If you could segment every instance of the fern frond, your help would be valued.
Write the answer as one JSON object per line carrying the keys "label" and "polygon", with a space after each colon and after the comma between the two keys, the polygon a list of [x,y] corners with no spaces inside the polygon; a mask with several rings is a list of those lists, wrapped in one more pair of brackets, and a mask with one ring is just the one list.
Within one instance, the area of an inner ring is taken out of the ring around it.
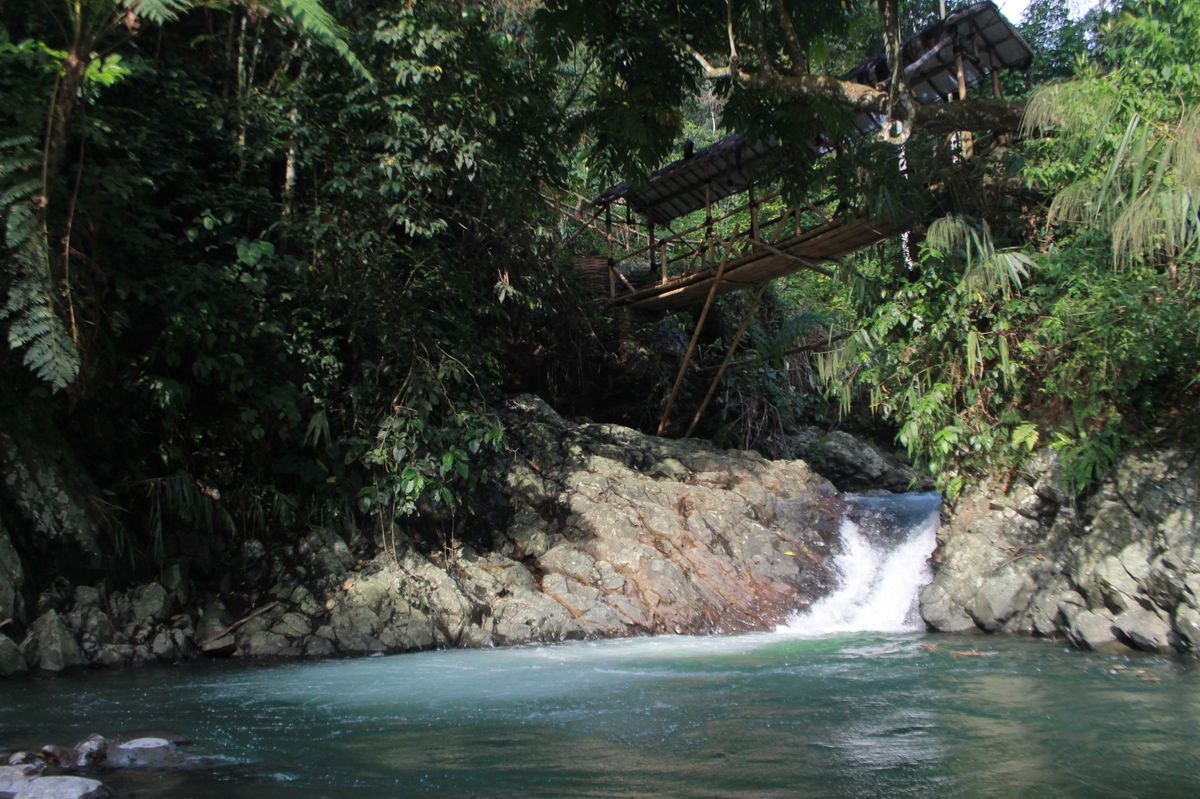
{"label": "fern frond", "polygon": [[7,259],[10,266],[15,268],[6,303],[0,307],[0,320],[9,320],[7,342],[12,350],[24,349],[23,360],[26,367],[57,391],[65,388],[77,378],[80,365],[78,351],[54,310],[47,278],[49,264],[44,236],[32,235],[27,237],[18,250]]}
{"label": "fern frond", "polygon": [[11,250],[19,251],[37,230],[37,220],[32,208],[28,205],[22,204],[12,207],[8,214],[4,230],[5,234],[4,245]]}
{"label": "fern frond", "polygon": [[[0,214],[19,201],[31,197],[41,189],[41,181],[37,179],[29,179],[9,187],[0,194]],[[19,246],[14,243],[9,235],[9,247]]]}
{"label": "fern frond", "polygon": [[124,6],[138,16],[146,18],[155,23],[160,24],[177,20],[180,14],[185,12],[197,4],[195,0],[129,0]]}
{"label": "fern frond", "polygon": [[357,75],[364,80],[370,81],[374,78],[351,49],[346,41],[347,33],[318,0],[271,0],[268,6],[292,19],[300,30],[309,36],[327,45],[340,55]]}

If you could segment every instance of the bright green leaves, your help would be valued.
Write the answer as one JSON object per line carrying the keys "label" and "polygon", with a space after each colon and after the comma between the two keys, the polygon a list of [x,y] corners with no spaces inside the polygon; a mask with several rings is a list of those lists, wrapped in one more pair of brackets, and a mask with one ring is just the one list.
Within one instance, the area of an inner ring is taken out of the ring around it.
{"label": "bright green leaves", "polygon": [[462,504],[487,473],[490,459],[504,448],[505,438],[499,422],[484,410],[462,408],[453,400],[452,387],[470,385],[474,380],[460,361],[444,355],[442,360],[434,364],[421,355],[415,360],[404,384],[404,392],[396,398],[398,407],[378,421],[372,446],[359,457],[374,470],[374,480],[359,492],[359,507],[362,512],[383,513],[390,517],[410,516],[431,504],[454,508]]}
{"label": "bright green leaves", "polygon": [[1017,399],[1027,388],[1023,379],[1019,331],[1026,303],[1023,292],[1035,269],[1034,259],[1020,251],[999,249],[993,242],[987,224],[953,215],[930,223],[919,261],[911,273],[898,276],[842,346],[822,355],[820,375],[845,414],[851,409],[851,398],[865,389],[873,410],[899,427],[897,439],[915,461],[931,469],[943,490],[951,495],[962,488],[961,464],[972,462],[1001,463],[1017,459],[1028,436],[1014,432],[1025,425]]}

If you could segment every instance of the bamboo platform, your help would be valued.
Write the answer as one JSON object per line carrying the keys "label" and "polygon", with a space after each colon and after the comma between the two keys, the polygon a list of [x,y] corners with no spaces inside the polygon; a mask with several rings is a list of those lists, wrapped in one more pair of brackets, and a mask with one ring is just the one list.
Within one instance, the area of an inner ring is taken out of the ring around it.
{"label": "bamboo platform", "polygon": [[[828,273],[821,265],[898,235],[902,230],[887,221],[876,219],[860,219],[843,222],[835,220],[782,241],[754,244],[752,251],[727,262],[716,289],[716,295],[741,290],[803,270]],[[632,307],[641,310],[675,309],[704,302],[717,278],[718,264],[699,271],[668,278],[665,282],[617,295],[609,304],[614,307]]]}

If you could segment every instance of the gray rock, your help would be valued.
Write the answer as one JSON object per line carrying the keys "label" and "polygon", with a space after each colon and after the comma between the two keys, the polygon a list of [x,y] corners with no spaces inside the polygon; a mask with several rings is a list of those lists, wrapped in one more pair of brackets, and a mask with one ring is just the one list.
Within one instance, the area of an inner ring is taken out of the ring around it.
{"label": "gray rock", "polygon": [[1182,646],[1195,655],[1200,655],[1200,610],[1188,605],[1179,605],[1174,613],[1173,626]]}
{"label": "gray rock", "polygon": [[331,641],[327,639],[314,635],[309,637],[304,641],[303,652],[305,656],[312,657],[332,657],[335,653],[335,649]]}
{"label": "gray rock", "polygon": [[99,607],[102,601],[102,595],[101,590],[93,586],[80,585],[75,587],[74,592],[74,602],[77,607]]}
{"label": "gray rock", "polygon": [[117,768],[148,768],[157,769],[177,767],[186,764],[186,758],[175,743],[165,738],[157,737],[142,737],[118,743],[116,746],[110,746],[106,766]]}
{"label": "gray rock", "polygon": [[882,489],[890,491],[905,491],[915,484],[928,488],[928,480],[918,480],[911,467],[884,456],[874,446],[843,431],[824,433],[811,427],[800,434],[790,437],[788,442],[797,455],[807,461],[820,474],[844,491],[865,491]]}
{"label": "gray rock", "polygon": [[10,638],[0,633],[0,678],[26,672],[28,667],[25,658],[20,649]]}
{"label": "gray rock", "polygon": [[100,647],[93,658],[94,664],[110,668],[115,668],[129,664],[133,657],[133,646],[126,644],[108,644]]}
{"label": "gray rock", "polygon": [[1127,609],[1114,619],[1113,624],[1119,638],[1134,648],[1146,651],[1166,653],[1174,650],[1171,644],[1172,636],[1172,629],[1170,624],[1156,613],[1139,606]]}
{"label": "gray rock", "polygon": [[30,668],[44,671],[57,672],[70,668],[84,665],[86,661],[83,652],[69,629],[57,612],[52,610],[40,616],[31,627],[21,649],[26,661]]}
{"label": "gray rock", "polygon": [[237,649],[238,643],[237,638],[232,634],[202,641],[200,645],[201,650],[205,655],[214,656],[223,656],[233,654]]}
{"label": "gray rock", "polygon": [[19,516],[36,552],[22,552],[25,558],[69,554],[69,563],[63,563],[65,571],[102,568],[105,564],[100,545],[102,526],[93,499],[100,493],[87,477],[87,472],[71,456],[72,448],[39,407],[6,408],[6,424],[0,426],[0,478],[12,512]]}
{"label": "gray rock", "polygon": [[355,559],[346,542],[335,532],[327,528],[321,528],[311,531],[302,538],[298,548],[299,554],[306,559],[307,564],[317,576],[338,576],[353,567]]}
{"label": "gray rock", "polygon": [[93,734],[77,745],[74,750],[72,765],[75,769],[82,769],[97,768],[104,764],[108,756],[109,742],[102,736]]}
{"label": "gray rock", "polygon": [[17,794],[26,787],[27,783],[39,774],[37,767],[31,764],[23,764],[21,765],[12,765],[0,766],[0,795],[8,796]]}
{"label": "gray rock", "polygon": [[288,653],[291,647],[291,643],[288,638],[278,634],[266,631],[260,631],[238,636],[238,643],[237,654],[254,657],[277,657]]}
{"label": "gray rock", "polygon": [[1006,622],[1027,606],[1036,586],[1029,574],[1019,569],[1006,568],[995,574],[988,576],[972,598],[966,609],[979,627],[990,632],[1000,631]]}
{"label": "gray rock", "polygon": [[111,795],[109,791],[97,780],[71,776],[47,776],[30,780],[21,791],[16,794],[15,799],[100,799]]}
{"label": "gray rock", "polygon": [[975,622],[964,610],[961,603],[947,588],[946,581],[935,581],[925,586],[920,593],[920,614],[930,628],[943,632],[963,632],[977,628]]}
{"label": "gray rock", "polygon": [[171,607],[171,600],[166,590],[158,583],[150,583],[138,589],[133,595],[131,612],[135,623],[145,625],[163,621],[168,617]]}
{"label": "gray rock", "polygon": [[150,647],[152,653],[156,659],[166,662],[174,662],[180,659],[181,653],[170,631],[166,630],[161,630],[156,634],[151,643]]}
{"label": "gray rock", "polygon": [[1090,650],[1109,651],[1119,648],[1112,618],[1104,614],[1088,610],[1082,610],[1074,616],[1067,631],[1068,636],[1072,642],[1081,648]]}

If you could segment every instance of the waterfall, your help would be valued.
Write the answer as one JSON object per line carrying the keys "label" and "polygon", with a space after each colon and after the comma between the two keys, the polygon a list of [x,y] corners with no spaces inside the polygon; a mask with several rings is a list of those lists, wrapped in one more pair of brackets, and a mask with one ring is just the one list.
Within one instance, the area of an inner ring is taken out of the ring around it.
{"label": "waterfall", "polygon": [[833,562],[840,582],[835,590],[778,628],[777,632],[789,635],[814,636],[832,633],[861,631],[904,632],[924,629],[918,610],[918,594],[932,577],[927,560],[936,545],[940,499],[936,493],[875,496],[847,496],[848,509],[840,527],[841,551]]}

